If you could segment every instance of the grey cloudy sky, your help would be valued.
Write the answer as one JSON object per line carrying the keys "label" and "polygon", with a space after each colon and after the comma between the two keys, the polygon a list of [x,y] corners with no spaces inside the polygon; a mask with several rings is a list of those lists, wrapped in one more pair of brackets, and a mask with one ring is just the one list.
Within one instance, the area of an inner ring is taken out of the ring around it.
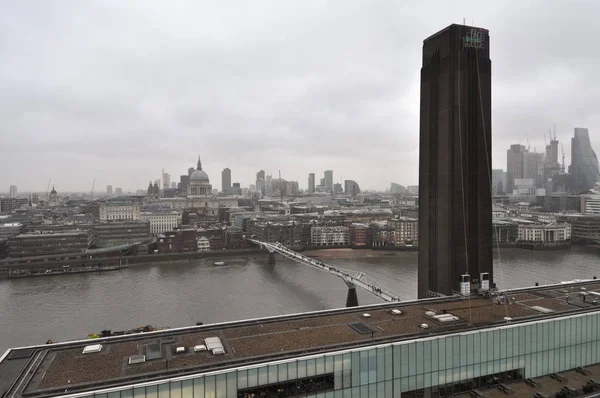
{"label": "grey cloudy sky", "polygon": [[307,186],[307,173],[334,169],[334,180],[355,179],[363,189],[386,189],[391,181],[407,185],[418,184],[418,125],[419,85],[422,39],[452,23],[461,23],[464,18],[490,30],[493,68],[493,167],[505,168],[507,146],[520,142],[543,151],[545,133],[554,122],[568,158],[573,127],[589,127],[593,146],[600,147],[600,82],[598,49],[600,2],[592,1],[333,1],[124,1],[120,0],[22,1],[1,0],[0,9],[0,191],[8,191],[9,184],[17,184],[20,190],[45,191],[49,177],[59,191],[90,190],[95,177],[97,190],[104,190],[107,184],[133,190],[147,187],[148,180],[158,178],[162,167],[176,179],[195,163],[199,153],[214,188],[220,188],[221,169],[231,167],[234,180],[246,185],[254,182],[256,170],[262,169]]}

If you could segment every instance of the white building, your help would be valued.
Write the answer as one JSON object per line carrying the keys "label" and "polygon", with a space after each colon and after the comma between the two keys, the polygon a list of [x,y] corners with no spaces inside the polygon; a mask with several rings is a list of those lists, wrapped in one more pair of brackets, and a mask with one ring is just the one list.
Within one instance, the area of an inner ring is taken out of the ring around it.
{"label": "white building", "polygon": [[518,241],[522,242],[545,243],[556,243],[567,242],[571,240],[571,225],[567,223],[552,223],[550,224],[525,224],[527,225],[520,224],[518,227]]}
{"label": "white building", "polygon": [[204,236],[201,236],[197,241],[198,251],[201,252],[210,250],[210,243],[209,239]]}
{"label": "white building", "polygon": [[582,203],[581,208],[582,213],[593,214],[600,214],[600,195],[583,195],[581,198]]}
{"label": "white building", "polygon": [[349,227],[345,226],[325,226],[321,227],[311,227],[311,241],[312,245],[319,246],[345,246],[349,245]]}
{"label": "white building", "polygon": [[172,230],[177,227],[181,225],[182,216],[181,213],[172,211],[174,212],[144,212],[140,214],[140,219],[150,222],[150,230],[152,234],[156,234],[161,233]]}
{"label": "white building", "polygon": [[121,221],[136,220],[140,219],[140,204],[135,201],[109,201],[99,205],[99,217],[100,221],[114,221],[118,220]]}

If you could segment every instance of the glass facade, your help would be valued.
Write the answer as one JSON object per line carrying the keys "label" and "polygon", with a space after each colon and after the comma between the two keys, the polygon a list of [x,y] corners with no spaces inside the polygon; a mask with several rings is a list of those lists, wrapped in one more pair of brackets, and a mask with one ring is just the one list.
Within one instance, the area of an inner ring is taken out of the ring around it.
{"label": "glass facade", "polygon": [[497,327],[441,336],[435,336],[376,346],[269,363],[215,372],[181,377],[100,391],[94,394],[84,393],[68,396],[91,398],[226,398],[272,396],[298,396],[332,398],[348,398],[417,396],[416,391],[429,390],[433,397],[493,383],[523,378],[531,378],[593,364],[600,362],[600,312],[596,312],[520,324],[508,324]]}

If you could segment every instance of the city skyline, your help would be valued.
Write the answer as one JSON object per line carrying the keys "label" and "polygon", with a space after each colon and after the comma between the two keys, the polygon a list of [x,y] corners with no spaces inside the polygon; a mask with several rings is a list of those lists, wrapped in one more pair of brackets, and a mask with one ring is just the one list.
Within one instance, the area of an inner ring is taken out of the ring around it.
{"label": "city skyline", "polygon": [[[196,153],[203,153],[205,168],[217,188],[220,170],[231,167],[234,180],[246,186],[253,183],[256,170],[264,169],[306,187],[308,173],[334,169],[334,184],[349,178],[358,182],[363,190],[384,189],[392,182],[416,186],[418,178],[418,72],[423,38],[452,22],[461,23],[466,9],[467,23],[488,28],[495,33],[491,56],[502,61],[495,64],[492,105],[493,143],[493,167],[506,169],[506,148],[520,142],[543,152],[545,131],[555,122],[570,165],[570,138],[574,127],[588,127],[592,140],[600,129],[600,117],[592,105],[600,83],[593,68],[595,53],[581,50],[593,47],[599,29],[593,21],[598,5],[549,3],[537,10],[540,18],[531,22],[526,3],[506,2],[491,5],[473,2],[438,5],[433,13],[428,4],[373,4],[367,11],[354,1],[336,5],[305,2],[292,11],[276,3],[238,6],[236,14],[222,4],[203,8],[191,2],[184,12],[171,5],[161,10],[158,4],[89,3],[80,5],[13,3],[6,8],[0,23],[0,45],[6,60],[0,75],[3,129],[0,166],[11,171],[0,176],[0,187],[18,186],[21,192],[45,190],[49,177],[59,191],[90,191],[95,177],[97,190],[109,184],[130,191],[143,189],[165,169],[174,179],[193,163]],[[578,20],[579,29],[557,32],[555,26],[570,20]],[[31,173],[27,168],[8,168],[19,163],[44,165],[42,172]],[[110,20],[111,31],[101,29]],[[536,57],[530,56],[535,42]]]}

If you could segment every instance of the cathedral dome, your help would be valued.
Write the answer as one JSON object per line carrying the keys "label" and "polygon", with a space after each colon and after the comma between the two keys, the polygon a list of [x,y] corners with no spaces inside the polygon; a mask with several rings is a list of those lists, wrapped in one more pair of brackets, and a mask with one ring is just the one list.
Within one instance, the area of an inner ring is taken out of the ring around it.
{"label": "cathedral dome", "polygon": [[202,170],[196,170],[191,174],[190,178],[190,182],[209,182],[209,178],[206,172]]}

